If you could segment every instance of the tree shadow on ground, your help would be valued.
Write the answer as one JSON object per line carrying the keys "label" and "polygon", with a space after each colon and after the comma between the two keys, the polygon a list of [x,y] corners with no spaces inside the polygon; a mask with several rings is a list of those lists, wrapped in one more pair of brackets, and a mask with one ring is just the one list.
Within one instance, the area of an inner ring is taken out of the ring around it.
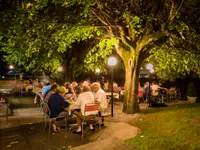
{"label": "tree shadow on ground", "polygon": [[[83,139],[80,135],[75,135],[72,133],[66,132],[66,130],[64,130],[58,133],[51,135],[49,139],[48,136],[48,129],[45,130],[47,131],[43,131],[43,125],[42,123],[38,123],[36,124],[32,124],[11,128],[1,130],[0,134],[1,138],[1,145],[2,149],[6,149],[13,150],[19,149],[21,150],[25,149],[38,150],[45,150],[55,148],[65,147],[70,146],[74,147],[89,143],[90,142],[87,138]],[[12,144],[13,141],[16,144]]]}

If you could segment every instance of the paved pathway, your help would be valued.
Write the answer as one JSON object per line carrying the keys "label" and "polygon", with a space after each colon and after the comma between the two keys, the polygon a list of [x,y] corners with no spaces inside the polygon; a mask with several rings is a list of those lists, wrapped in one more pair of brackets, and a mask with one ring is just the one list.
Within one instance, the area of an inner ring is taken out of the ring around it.
{"label": "paved pathway", "polygon": [[[43,132],[41,120],[42,120],[42,113],[36,108],[22,108],[14,110],[14,116],[9,117],[8,124],[5,124],[5,120],[1,119],[0,134],[1,138],[0,139],[0,148],[3,150],[46,150],[50,148],[53,148],[65,146],[69,146],[76,147],[78,150],[80,145],[83,145],[83,149],[87,148],[88,149],[92,147],[98,150],[102,149],[102,150],[106,149],[113,150],[111,149],[121,150],[125,149],[127,150],[132,149],[126,145],[124,141],[137,135],[139,129],[127,123],[128,122],[138,116],[135,115],[127,115],[121,112],[121,104],[116,102],[115,107],[115,111],[114,118],[109,118],[107,118],[105,123],[106,127],[101,130],[97,129],[95,133],[89,132],[83,140],[80,135],[75,135],[71,133],[67,133],[67,134],[63,131],[51,136],[48,140],[47,135],[47,131]],[[111,120],[109,124],[108,119]],[[94,147],[97,145],[98,149]]]}
{"label": "paved pathway", "polygon": [[127,145],[121,140],[116,137],[111,137],[113,138],[109,138],[102,140],[93,142],[82,146],[76,147],[72,150],[135,150],[131,147],[130,147]]}
{"label": "paved pathway", "polygon": [[73,146],[73,147],[85,144],[90,142],[90,140],[86,139],[82,139],[80,136],[69,133],[66,134],[64,131],[57,133],[53,135],[49,138],[47,138],[47,129],[44,133],[43,128],[43,123],[41,123],[42,117],[42,113],[36,108],[29,108],[27,109],[18,109],[14,110],[14,116],[10,117],[9,116],[8,125],[5,124],[4,120],[1,119],[1,124],[0,129],[1,127],[0,136],[1,136],[0,141],[0,149],[5,150],[46,150],[50,148],[56,148],[64,146]]}

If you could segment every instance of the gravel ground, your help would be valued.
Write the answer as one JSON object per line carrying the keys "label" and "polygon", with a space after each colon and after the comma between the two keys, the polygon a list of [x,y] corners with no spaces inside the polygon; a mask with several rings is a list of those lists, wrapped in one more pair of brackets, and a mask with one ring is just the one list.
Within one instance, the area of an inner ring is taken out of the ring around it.
{"label": "gravel ground", "polygon": [[[125,122],[127,123],[133,120],[139,116],[139,114],[127,114],[123,112],[122,113],[123,103],[121,102],[115,102],[114,105],[114,117],[112,118],[111,119],[112,122]],[[143,109],[147,108],[148,105],[146,104],[140,104],[140,108]]]}
{"label": "gravel ground", "polygon": [[[123,112],[122,113],[123,103],[121,102],[115,102],[114,105],[114,117],[112,118],[111,119],[112,122],[125,122],[127,123],[132,121],[138,117],[140,115],[136,113],[137,114],[127,114]],[[175,100],[177,101],[173,101],[169,103],[166,104],[168,105],[183,104],[189,103],[187,102],[189,101]],[[140,109],[149,109],[148,104],[144,103],[140,103],[142,104],[138,104],[140,105]]]}

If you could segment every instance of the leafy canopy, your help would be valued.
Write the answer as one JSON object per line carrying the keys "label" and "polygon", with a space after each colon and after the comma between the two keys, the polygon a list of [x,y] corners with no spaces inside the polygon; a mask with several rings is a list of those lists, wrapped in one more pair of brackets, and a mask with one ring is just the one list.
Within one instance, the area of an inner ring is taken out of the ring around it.
{"label": "leafy canopy", "polygon": [[[187,0],[183,1],[163,0],[153,0],[150,2],[146,0],[141,1],[137,0],[130,1],[126,0],[105,0],[101,1],[91,0],[47,0],[43,1],[39,0],[34,1],[30,0],[18,5],[4,13],[3,25],[9,27],[6,31],[4,27],[1,31],[0,30],[3,43],[3,50],[7,52],[6,60],[13,63],[23,66],[28,70],[37,70],[56,71],[57,67],[63,63],[64,59],[61,54],[66,52],[73,47],[73,43],[78,43],[82,41],[89,40],[90,50],[86,56],[83,64],[75,66],[73,70],[77,72],[81,72],[81,70],[93,70],[98,67],[103,67],[106,61],[106,57],[112,53],[117,44],[122,49],[118,53],[123,58],[129,56],[133,57],[143,52],[142,58],[147,58],[155,64],[156,70],[160,76],[166,79],[171,78],[180,74],[185,74],[191,71],[200,74],[197,69],[199,66],[198,56],[199,52],[199,36],[194,25],[199,22],[198,13],[194,7],[200,3],[196,0],[195,1]],[[71,64],[76,65],[77,59],[73,58]]]}

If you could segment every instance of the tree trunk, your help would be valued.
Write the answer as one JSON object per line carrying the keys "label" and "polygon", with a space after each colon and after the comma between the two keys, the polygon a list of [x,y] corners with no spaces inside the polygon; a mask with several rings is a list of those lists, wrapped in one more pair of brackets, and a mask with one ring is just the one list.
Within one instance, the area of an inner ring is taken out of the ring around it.
{"label": "tree trunk", "polygon": [[139,56],[134,56],[138,58],[134,58],[135,61],[132,61],[132,60],[130,57],[127,61],[127,58],[125,63],[124,61],[125,67],[125,72],[126,76],[125,85],[125,98],[124,102],[123,111],[129,114],[132,114],[140,111],[140,109],[137,101],[138,89],[139,76],[140,66],[141,64],[139,60]]}
{"label": "tree trunk", "polygon": [[63,78],[64,82],[71,82],[72,76],[72,74],[70,70],[68,65],[67,64],[66,62],[64,65],[64,73],[63,71],[64,75]]}

